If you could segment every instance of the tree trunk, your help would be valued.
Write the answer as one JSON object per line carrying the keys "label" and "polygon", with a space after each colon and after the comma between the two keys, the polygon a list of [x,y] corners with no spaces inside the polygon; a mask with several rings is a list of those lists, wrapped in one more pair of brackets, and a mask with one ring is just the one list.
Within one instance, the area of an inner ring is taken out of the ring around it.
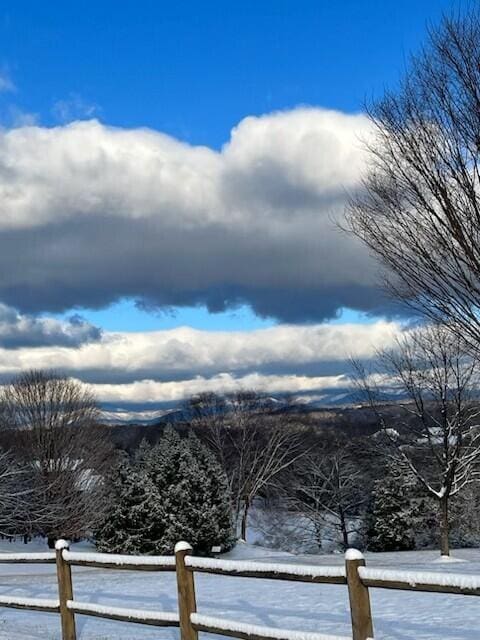
{"label": "tree trunk", "polygon": [[243,512],[241,524],[241,539],[245,541],[246,541],[247,537],[247,527],[248,513],[250,505],[250,501],[248,497],[244,499]]}
{"label": "tree trunk", "polygon": [[48,548],[50,549],[54,549],[55,547],[55,543],[56,539],[54,537],[48,536],[47,540]]}
{"label": "tree trunk", "polygon": [[343,550],[346,551],[349,547],[349,540],[345,516],[343,512],[340,512],[340,520],[342,536],[343,544]]}
{"label": "tree trunk", "polygon": [[241,499],[237,498],[235,502],[234,513],[235,535],[239,534],[238,533],[238,525],[240,521],[240,515],[242,510]]}
{"label": "tree trunk", "polygon": [[449,537],[449,524],[448,501],[448,497],[444,496],[440,501],[439,508],[440,506],[440,548],[442,556],[450,556]]}

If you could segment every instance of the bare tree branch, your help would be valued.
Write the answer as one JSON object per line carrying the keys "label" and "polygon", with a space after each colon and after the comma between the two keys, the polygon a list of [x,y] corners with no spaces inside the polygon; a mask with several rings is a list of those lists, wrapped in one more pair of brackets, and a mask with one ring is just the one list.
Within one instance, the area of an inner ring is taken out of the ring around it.
{"label": "bare tree branch", "polygon": [[368,172],[361,190],[351,199],[348,216],[350,230],[362,239],[386,268],[386,285],[395,298],[400,299],[416,311],[436,321],[445,322],[476,350],[480,344],[480,77],[480,11],[476,9],[461,17],[445,18],[439,28],[431,31],[428,44],[412,61],[410,69],[398,92],[389,92],[368,110],[375,135],[365,143],[369,153]]}

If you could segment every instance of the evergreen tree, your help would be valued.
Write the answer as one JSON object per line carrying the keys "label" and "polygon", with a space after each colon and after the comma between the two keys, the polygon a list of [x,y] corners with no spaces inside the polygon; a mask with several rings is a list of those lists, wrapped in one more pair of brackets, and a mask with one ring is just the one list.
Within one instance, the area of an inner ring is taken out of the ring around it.
{"label": "evergreen tree", "polygon": [[156,549],[156,542],[154,532],[156,519],[154,515],[158,508],[158,503],[155,487],[142,468],[138,465],[133,465],[125,458],[115,466],[107,481],[109,485],[109,508],[102,522],[96,532],[96,544],[100,551],[116,553],[154,553]]}
{"label": "evergreen tree", "polygon": [[209,553],[212,546],[232,547],[233,537],[230,500],[226,476],[211,451],[204,446],[193,433],[182,439],[174,429],[167,429],[159,442],[145,457],[145,468],[155,487],[162,505],[163,517],[158,523],[158,533],[157,553],[171,553],[176,543],[182,539],[187,540],[193,547],[197,553]]}
{"label": "evergreen tree", "polygon": [[119,467],[113,487],[111,512],[98,533],[98,547],[105,550],[138,553],[170,554],[179,540],[187,540],[193,547],[196,553],[207,554],[214,545],[227,549],[234,543],[231,515],[231,505],[226,476],[212,453],[192,434],[182,439],[175,430],[171,428],[166,430],[159,442],[152,447],[142,444],[132,464],[124,464]]}
{"label": "evergreen tree", "polygon": [[372,494],[372,500],[368,517],[367,540],[367,548],[373,551],[389,551],[410,550],[415,548],[417,523],[419,515],[419,507],[412,496],[412,480],[398,475],[391,466],[384,478],[375,481]]}

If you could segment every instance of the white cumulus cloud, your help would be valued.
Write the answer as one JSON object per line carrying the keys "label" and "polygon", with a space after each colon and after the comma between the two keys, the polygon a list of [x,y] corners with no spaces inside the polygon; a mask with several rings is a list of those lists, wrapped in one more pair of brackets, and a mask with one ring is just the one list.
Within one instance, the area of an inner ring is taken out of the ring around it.
{"label": "white cumulus cloud", "polygon": [[45,346],[34,348],[0,349],[0,373],[4,377],[29,368],[54,368],[94,383],[108,381],[129,383],[144,379],[160,381],[184,380],[200,376],[208,377],[224,373],[245,375],[253,373],[288,373],[298,375],[315,366],[317,374],[325,375],[326,369],[341,373],[350,357],[369,359],[379,349],[391,346],[402,330],[402,326],[395,322],[379,321],[371,324],[314,325],[306,326],[280,325],[265,329],[230,332],[196,330],[186,327],[163,331],[112,333],[104,332],[99,340],[82,344],[78,347],[58,346]]}
{"label": "white cumulus cloud", "polygon": [[111,128],[92,119],[51,128],[30,125],[0,132],[0,301],[27,312],[64,310],[75,306],[100,307],[122,297],[133,297],[146,306],[205,305],[214,312],[246,302],[260,315],[269,315],[288,322],[315,321],[332,317],[342,305],[374,312],[384,303],[376,287],[376,266],[358,241],[339,231],[333,220],[342,218],[347,190],[357,188],[365,159],[359,138],[368,135],[369,127],[366,117],[313,108],[302,108],[241,120],[221,151],[187,144],[155,130]]}

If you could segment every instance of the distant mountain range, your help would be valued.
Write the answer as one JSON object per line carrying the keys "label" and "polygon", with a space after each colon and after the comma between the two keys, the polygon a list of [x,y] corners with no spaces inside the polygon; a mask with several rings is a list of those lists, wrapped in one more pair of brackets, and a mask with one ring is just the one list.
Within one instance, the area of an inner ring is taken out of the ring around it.
{"label": "distant mountain range", "polygon": [[[358,405],[330,407],[326,406],[320,407],[305,404],[299,406],[279,408],[279,411],[290,411],[298,415],[300,421],[307,421],[309,425],[318,430],[327,429],[336,429],[352,437],[370,434],[378,430],[378,421],[374,413],[369,407]],[[189,429],[187,417],[184,411],[177,409],[165,413],[155,420],[152,416],[149,421],[129,423],[104,424],[116,447],[131,451],[135,450],[143,439],[153,444],[160,438],[167,424],[175,424],[181,430]],[[396,412],[394,404],[386,411]]]}
{"label": "distant mountain range", "polygon": [[[178,406],[167,408],[159,408],[147,410],[136,408],[130,411],[124,408],[107,407],[102,413],[104,423],[110,425],[154,425],[158,423],[176,423],[188,420],[184,410]],[[331,389],[316,395],[302,396],[300,401],[295,404],[295,411],[303,413],[310,413],[330,409],[343,409],[360,405],[358,393],[349,389],[341,390]],[[392,390],[385,394],[385,400],[394,400],[399,399],[399,395]],[[277,398],[271,398],[281,405],[282,400]]]}

